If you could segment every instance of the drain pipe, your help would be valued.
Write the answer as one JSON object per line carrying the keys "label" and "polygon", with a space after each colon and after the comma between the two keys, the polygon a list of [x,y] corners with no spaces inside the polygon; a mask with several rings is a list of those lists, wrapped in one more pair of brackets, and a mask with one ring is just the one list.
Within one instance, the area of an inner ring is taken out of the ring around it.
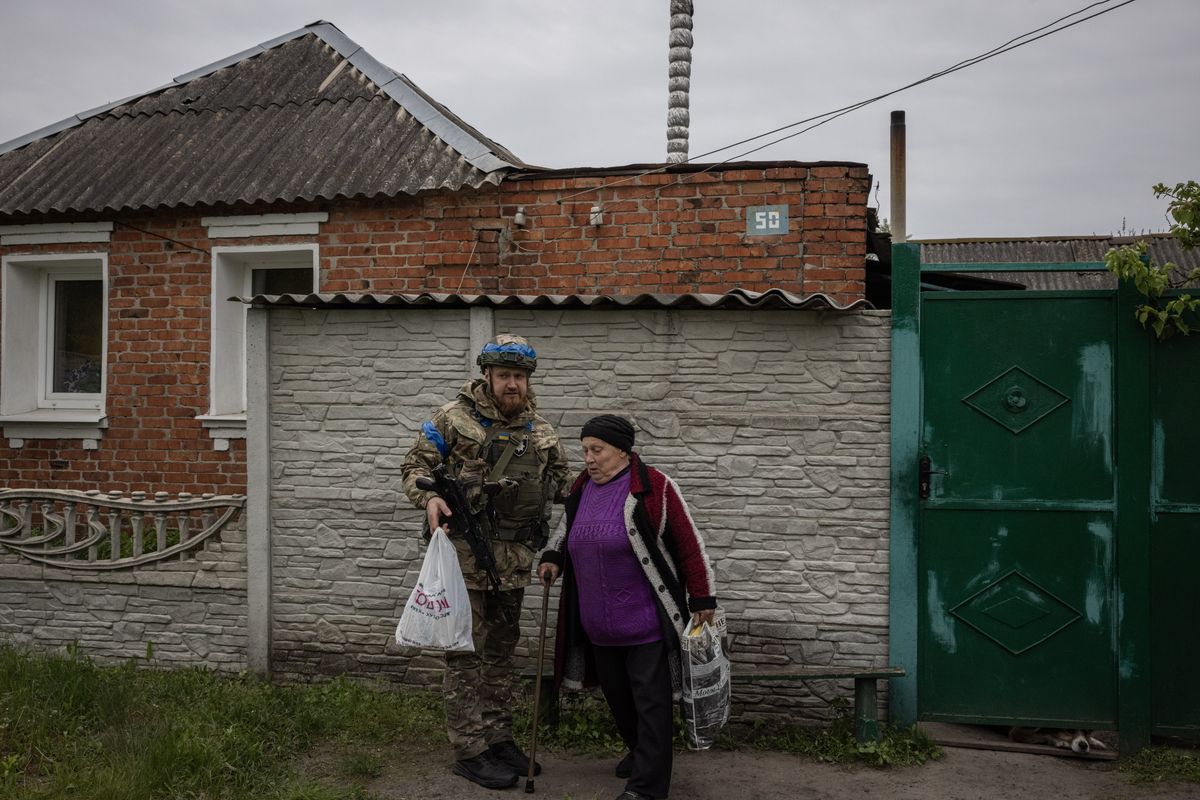
{"label": "drain pipe", "polygon": [[891,154],[891,195],[890,199],[891,213],[890,231],[892,244],[904,243],[907,239],[906,230],[906,135],[905,110],[893,110],[891,114],[890,143]]}

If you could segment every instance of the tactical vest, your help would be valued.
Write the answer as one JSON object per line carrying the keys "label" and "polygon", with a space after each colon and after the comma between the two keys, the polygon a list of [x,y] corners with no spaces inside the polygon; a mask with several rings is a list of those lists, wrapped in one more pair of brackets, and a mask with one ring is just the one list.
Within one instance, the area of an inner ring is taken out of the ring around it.
{"label": "tactical vest", "polygon": [[488,482],[496,482],[506,478],[515,483],[515,487],[501,491],[490,497],[489,520],[493,536],[502,540],[536,542],[545,536],[543,514],[548,499],[544,494],[543,480],[546,466],[546,454],[535,447],[532,424],[513,428],[494,423],[489,429],[480,457],[489,465]]}

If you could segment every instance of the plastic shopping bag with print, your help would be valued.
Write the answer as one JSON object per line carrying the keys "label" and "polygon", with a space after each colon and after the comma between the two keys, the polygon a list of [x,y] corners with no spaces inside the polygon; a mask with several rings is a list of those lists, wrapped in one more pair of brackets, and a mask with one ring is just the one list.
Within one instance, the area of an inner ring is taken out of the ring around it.
{"label": "plastic shopping bag with print", "polygon": [[472,613],[469,599],[456,551],[443,529],[439,527],[430,539],[420,574],[399,621],[395,634],[397,643],[404,646],[449,651],[474,651],[472,636]]}

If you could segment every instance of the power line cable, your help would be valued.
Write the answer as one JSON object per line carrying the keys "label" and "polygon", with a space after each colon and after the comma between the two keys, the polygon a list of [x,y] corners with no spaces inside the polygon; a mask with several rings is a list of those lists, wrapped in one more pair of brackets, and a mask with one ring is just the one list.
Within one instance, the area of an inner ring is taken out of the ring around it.
{"label": "power line cable", "polygon": [[[861,101],[784,125],[701,154],[688,159],[688,163],[809,123],[815,123],[807,127],[711,165],[695,174],[703,174],[718,166],[754,153],[806,132],[866,106],[998,56],[1116,10],[1137,0],[1127,0],[1056,28],[1052,27],[1099,6],[1107,5],[1115,0],[1098,0],[1042,26],[1017,36],[998,46],[900,87]],[[676,165],[664,165],[644,172],[572,194],[557,201],[560,205],[577,197],[640,179],[649,175],[665,171]],[[687,179],[681,178],[673,186]]]}
{"label": "power line cable", "polygon": [[[959,63],[940,72],[891,91],[839,110],[821,121],[795,132],[778,138],[718,163],[719,164],[747,156],[816,128],[853,111],[906,90],[970,67],[977,64],[1065,30],[1135,2],[1137,0],[1124,0],[1119,4],[1031,38],[1025,38],[1045,29],[1048,25],[1025,34],[985,53]],[[1062,19],[1082,13],[1086,9],[1082,9]],[[805,122],[801,122],[771,132],[773,133]],[[1100,0],[1107,3],[1112,0]]]}
{"label": "power line cable", "polygon": [[[814,123],[804,128],[695,171],[683,174],[664,186],[676,186],[725,164],[800,135],[861,108],[915,87],[954,73],[1093,19],[1130,4],[1136,0],[1125,0],[1059,27],[1053,27],[1100,6],[1108,5],[1115,0],[1097,0],[1038,28],[1030,30],[995,47],[898,88],[852,104],[788,124],[699,155],[689,161],[705,157],[808,123]],[[574,193],[555,202],[560,206],[575,198],[663,172],[676,165],[665,165]],[[560,234],[540,240],[541,247],[537,251],[518,245],[519,249],[527,253],[544,251],[545,246],[563,238],[572,228],[568,226],[561,229]],[[627,199],[640,200],[661,190],[663,186],[651,186],[645,193]],[[562,213],[571,214],[565,207]]]}

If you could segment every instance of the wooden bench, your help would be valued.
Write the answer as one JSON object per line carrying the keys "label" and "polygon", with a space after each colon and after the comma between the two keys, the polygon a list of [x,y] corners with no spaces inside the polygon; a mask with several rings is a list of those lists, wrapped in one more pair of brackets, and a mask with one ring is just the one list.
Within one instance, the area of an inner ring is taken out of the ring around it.
{"label": "wooden bench", "polygon": [[879,734],[876,710],[877,704],[876,682],[880,679],[902,677],[906,674],[904,668],[892,666],[880,667],[849,667],[802,665],[756,668],[751,671],[744,665],[735,665],[732,677],[734,687],[748,682],[769,681],[793,681],[853,679],[855,687],[854,694],[854,734],[857,741],[862,742],[878,740]]}
{"label": "wooden bench", "polygon": [[[876,680],[906,676],[904,668],[891,666],[881,667],[847,667],[804,665],[759,668],[749,671],[745,665],[733,664],[730,683],[734,689],[749,682],[766,681],[792,681],[853,679],[855,686],[854,717],[854,734],[858,742],[879,740],[879,731],[876,711],[877,703]],[[558,699],[551,672],[542,674],[541,716],[552,728],[558,724]],[[535,680],[536,672],[532,667],[521,671],[522,679],[531,683]]]}

